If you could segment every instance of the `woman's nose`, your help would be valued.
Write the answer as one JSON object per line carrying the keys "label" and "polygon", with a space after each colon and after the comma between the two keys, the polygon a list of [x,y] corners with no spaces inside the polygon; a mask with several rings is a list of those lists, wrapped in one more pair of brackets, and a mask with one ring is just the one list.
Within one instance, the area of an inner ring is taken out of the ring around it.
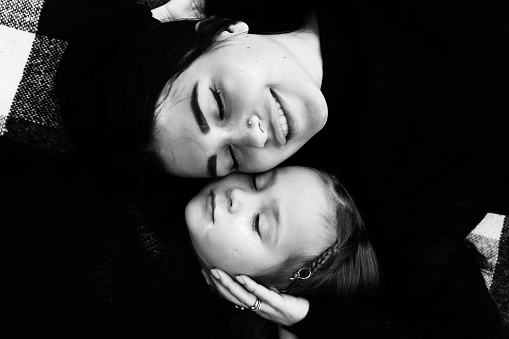
{"label": "woman's nose", "polygon": [[240,146],[246,146],[256,148],[263,148],[266,142],[268,137],[267,132],[263,126],[261,121],[258,116],[254,115],[243,122],[242,122],[235,134],[235,139],[231,142]]}

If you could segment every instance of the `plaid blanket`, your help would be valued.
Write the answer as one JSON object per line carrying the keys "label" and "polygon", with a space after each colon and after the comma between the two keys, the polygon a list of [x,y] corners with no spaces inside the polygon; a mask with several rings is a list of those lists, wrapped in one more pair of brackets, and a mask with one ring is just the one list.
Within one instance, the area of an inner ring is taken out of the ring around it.
{"label": "plaid blanket", "polygon": [[[66,25],[57,19],[67,12],[60,7],[68,8],[72,4],[86,3],[86,1],[26,0],[0,0],[0,137],[9,138],[30,145],[47,154],[53,154],[72,151],[73,145],[63,125],[53,87],[57,67],[67,45],[66,39],[69,35]],[[499,308],[507,327],[509,324],[509,218],[503,215],[487,214],[485,218],[471,233],[468,237],[489,259],[492,269],[483,273],[486,284]],[[166,0],[141,0],[137,2],[153,7],[163,4]]]}

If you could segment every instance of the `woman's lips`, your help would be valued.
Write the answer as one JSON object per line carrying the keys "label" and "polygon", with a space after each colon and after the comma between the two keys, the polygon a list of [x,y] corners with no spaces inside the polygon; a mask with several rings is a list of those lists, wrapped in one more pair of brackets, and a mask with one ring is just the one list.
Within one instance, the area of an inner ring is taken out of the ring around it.
{"label": "woman's lips", "polygon": [[278,113],[279,117],[279,120],[284,137],[286,138],[288,134],[288,126],[287,119],[283,110],[277,98],[273,95],[272,95],[276,103]]}
{"label": "woman's lips", "polygon": [[278,119],[284,139],[284,144],[286,144],[298,134],[298,124],[287,105],[285,104],[284,100],[273,91],[271,89],[271,93],[275,101],[278,115]]}

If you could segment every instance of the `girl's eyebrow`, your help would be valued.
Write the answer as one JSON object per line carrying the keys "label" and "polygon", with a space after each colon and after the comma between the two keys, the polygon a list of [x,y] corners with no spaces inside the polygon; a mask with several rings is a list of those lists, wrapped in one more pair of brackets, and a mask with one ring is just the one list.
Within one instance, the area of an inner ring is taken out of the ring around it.
{"label": "girl's eyebrow", "polygon": [[274,203],[274,207],[273,212],[276,223],[276,233],[274,241],[274,245],[278,245],[277,244],[279,238],[281,226],[280,217],[280,212],[279,205],[275,204]]}

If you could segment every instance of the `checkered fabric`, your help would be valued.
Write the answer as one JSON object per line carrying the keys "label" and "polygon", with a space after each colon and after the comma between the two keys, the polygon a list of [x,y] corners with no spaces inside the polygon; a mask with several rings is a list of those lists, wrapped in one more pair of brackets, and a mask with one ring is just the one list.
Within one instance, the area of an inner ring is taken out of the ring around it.
{"label": "checkered fabric", "polygon": [[44,0],[0,0],[0,136],[7,137],[29,144],[48,154],[72,150],[72,145],[67,134],[64,129],[53,87],[54,80],[58,64],[66,46],[66,41],[38,34],[39,23],[44,5]]}
{"label": "checkered fabric", "polygon": [[506,326],[509,326],[509,218],[506,216],[489,213],[467,237],[488,259],[491,269],[487,271],[483,272],[484,279],[494,299],[498,306]]}
{"label": "checkered fabric", "polygon": [[[28,144],[47,154],[51,154],[72,151],[73,145],[63,125],[54,89],[54,80],[58,64],[67,46],[65,38],[68,34],[65,29],[58,26],[58,8],[68,6],[73,1],[43,0],[0,0],[0,137],[9,138]],[[471,233],[468,237],[489,259],[493,269],[483,273],[486,283],[503,316],[505,324],[509,327],[509,218],[501,215],[489,214]],[[154,7],[161,4],[166,0],[140,0],[137,2]]]}

